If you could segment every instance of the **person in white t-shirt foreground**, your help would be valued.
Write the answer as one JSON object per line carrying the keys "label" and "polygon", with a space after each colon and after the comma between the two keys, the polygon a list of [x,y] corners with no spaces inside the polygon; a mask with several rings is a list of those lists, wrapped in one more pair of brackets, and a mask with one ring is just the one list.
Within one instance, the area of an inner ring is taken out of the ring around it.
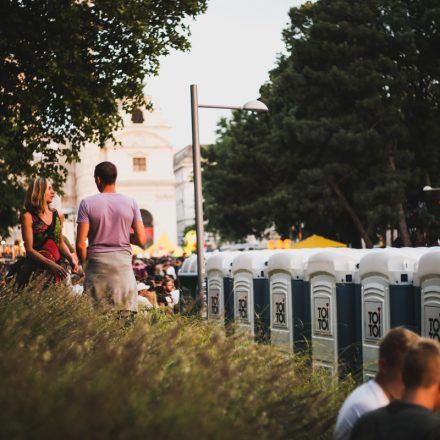
{"label": "person in white t-shirt foreground", "polygon": [[397,327],[390,330],[381,341],[379,345],[379,350],[378,373],[374,379],[357,387],[346,399],[339,412],[336,424],[334,436],[334,440],[349,440],[352,429],[357,420],[364,414],[389,404],[391,400],[400,399],[404,391],[404,385],[402,381],[402,370],[404,357],[410,346],[418,340],[419,336],[411,331],[402,327]]}

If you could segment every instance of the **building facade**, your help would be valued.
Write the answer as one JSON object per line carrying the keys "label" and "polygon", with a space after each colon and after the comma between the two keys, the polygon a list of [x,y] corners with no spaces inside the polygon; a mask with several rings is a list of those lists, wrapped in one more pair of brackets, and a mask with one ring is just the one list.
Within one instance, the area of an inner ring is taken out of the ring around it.
{"label": "building facade", "polygon": [[118,167],[117,192],[136,198],[141,210],[142,217],[150,243],[157,240],[165,232],[172,242],[177,242],[176,215],[175,180],[173,170],[173,149],[168,137],[170,128],[160,110],[156,109],[151,112],[145,109],[138,109],[132,114],[123,114],[124,127],[115,134],[115,139],[120,142],[121,146],[107,145],[102,149],[92,143],[84,146],[80,154],[80,161],[74,164],[68,165],[68,176],[64,189],[65,194],[61,199],[61,207],[67,218],[66,222],[65,233],[70,240],[74,240],[75,218],[80,202],[83,198],[98,193],[94,180],[94,167],[102,161],[111,161]]}
{"label": "building facade", "polygon": [[193,182],[193,163],[192,146],[189,145],[178,151],[174,156],[174,167],[176,203],[177,231],[177,239],[179,245],[183,245],[184,231],[187,226],[195,225],[194,183]]}

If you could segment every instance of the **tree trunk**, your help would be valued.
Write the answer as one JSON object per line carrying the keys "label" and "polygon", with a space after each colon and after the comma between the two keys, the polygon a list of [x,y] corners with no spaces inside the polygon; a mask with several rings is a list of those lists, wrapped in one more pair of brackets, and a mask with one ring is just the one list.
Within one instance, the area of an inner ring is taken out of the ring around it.
{"label": "tree trunk", "polygon": [[[403,246],[411,248],[412,244],[407,224],[406,219],[404,207],[402,202],[397,202],[395,206],[398,216],[398,227]],[[389,166],[393,173],[396,173],[395,156],[394,158],[395,143],[392,145],[388,145],[387,152],[388,150],[388,162]]]}
{"label": "tree trunk", "polygon": [[367,248],[372,248],[373,244],[364,227],[361,221],[342,192],[337,184],[329,178],[328,182],[330,187],[333,191],[339,200],[344,209],[346,210],[353,222],[357,230],[364,241]]}

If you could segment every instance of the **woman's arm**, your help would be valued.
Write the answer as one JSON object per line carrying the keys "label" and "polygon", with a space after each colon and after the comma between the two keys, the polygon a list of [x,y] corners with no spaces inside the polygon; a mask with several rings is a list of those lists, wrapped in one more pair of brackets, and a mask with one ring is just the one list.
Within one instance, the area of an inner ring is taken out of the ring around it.
{"label": "woman's arm", "polygon": [[33,248],[33,238],[32,221],[32,217],[30,213],[26,212],[23,216],[22,223],[22,236],[27,257],[32,259],[44,265],[54,273],[59,274],[63,276],[67,276],[65,269],[49,259],[45,257]]}
{"label": "woman's arm", "polygon": [[63,233],[64,215],[61,213],[59,213],[60,221],[60,227],[61,231],[60,240],[60,252],[68,259],[72,266],[72,271],[77,273],[78,269],[78,260],[75,254],[72,254],[66,243],[64,242]]}

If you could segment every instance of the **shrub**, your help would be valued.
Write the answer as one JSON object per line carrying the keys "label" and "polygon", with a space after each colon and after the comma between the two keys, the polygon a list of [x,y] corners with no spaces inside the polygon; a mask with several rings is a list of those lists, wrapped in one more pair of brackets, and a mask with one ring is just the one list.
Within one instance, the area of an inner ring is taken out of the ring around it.
{"label": "shrub", "polygon": [[351,383],[337,384],[325,377],[311,372],[306,359],[296,358],[271,346],[254,344],[243,336],[225,336],[222,329],[193,318],[173,316],[158,312],[137,316],[132,323],[113,314],[103,314],[95,310],[88,298],[72,295],[65,286],[41,288],[36,283],[18,294],[7,288],[0,292],[0,438],[126,439],[147,438],[186,440],[194,438],[209,439],[305,439],[330,438],[338,408]]}

